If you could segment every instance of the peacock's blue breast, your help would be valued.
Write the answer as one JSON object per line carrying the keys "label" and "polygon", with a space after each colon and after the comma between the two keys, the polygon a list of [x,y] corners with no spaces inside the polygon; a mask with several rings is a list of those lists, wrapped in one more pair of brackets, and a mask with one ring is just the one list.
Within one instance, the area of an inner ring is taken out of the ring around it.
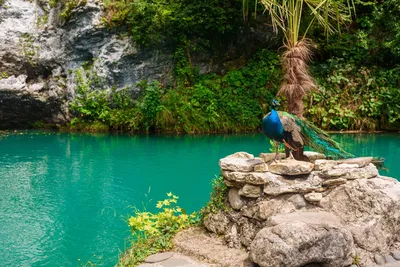
{"label": "peacock's blue breast", "polygon": [[272,110],[270,114],[263,119],[262,124],[262,128],[263,132],[267,137],[276,141],[282,141],[283,139],[283,135],[284,131],[283,126],[276,111]]}

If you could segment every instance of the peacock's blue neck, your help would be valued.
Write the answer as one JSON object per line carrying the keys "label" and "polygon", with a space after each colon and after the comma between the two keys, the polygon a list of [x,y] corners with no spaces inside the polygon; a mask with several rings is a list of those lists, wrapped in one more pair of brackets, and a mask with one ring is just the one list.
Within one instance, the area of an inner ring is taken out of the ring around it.
{"label": "peacock's blue neck", "polygon": [[262,127],[263,129],[263,133],[268,136],[268,137],[277,141],[279,141],[283,139],[283,135],[284,131],[283,126],[278,115],[278,114],[274,108],[272,108],[270,115],[264,118],[263,121]]}

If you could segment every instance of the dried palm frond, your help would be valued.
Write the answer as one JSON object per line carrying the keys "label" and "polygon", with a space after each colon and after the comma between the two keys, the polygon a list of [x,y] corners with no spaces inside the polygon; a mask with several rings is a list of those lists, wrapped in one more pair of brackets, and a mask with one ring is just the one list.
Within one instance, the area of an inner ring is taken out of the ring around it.
{"label": "dried palm frond", "polygon": [[316,82],[310,75],[308,69],[308,63],[311,59],[312,54],[311,49],[311,43],[306,38],[293,45],[286,45],[287,49],[283,54],[281,59],[284,73],[284,79],[278,94],[287,96],[289,112],[301,117],[303,112],[303,106],[302,99],[308,92],[317,88]]}
{"label": "dried palm frond", "polygon": [[[285,48],[287,49],[282,56],[282,63],[284,74],[283,83],[278,93],[287,96],[289,112],[302,117],[303,109],[302,99],[309,91],[317,88],[315,81],[310,75],[308,71],[308,63],[311,59],[312,55],[311,48],[311,42],[305,38],[308,31],[313,23],[316,22],[324,28],[326,36],[338,30],[340,26],[351,19],[351,14],[354,10],[354,0],[258,0],[263,4],[265,8],[264,12],[268,12],[271,18],[272,24],[274,31],[281,29],[285,38]],[[304,9],[308,9],[312,17],[306,28],[302,27],[302,16],[304,13]],[[243,0],[244,18],[248,13],[248,6],[249,0]],[[301,29],[307,29],[303,32],[300,32]]]}

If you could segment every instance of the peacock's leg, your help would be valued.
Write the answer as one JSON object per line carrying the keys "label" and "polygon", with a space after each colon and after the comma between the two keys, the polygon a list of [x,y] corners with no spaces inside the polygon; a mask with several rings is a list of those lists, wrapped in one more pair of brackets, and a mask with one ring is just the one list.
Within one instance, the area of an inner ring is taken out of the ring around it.
{"label": "peacock's leg", "polygon": [[292,152],[292,149],[289,149],[289,157],[287,158],[291,159],[295,159]]}
{"label": "peacock's leg", "polygon": [[279,149],[280,142],[275,141],[275,151],[276,153],[275,154],[274,161],[277,162],[279,151],[278,153]]}

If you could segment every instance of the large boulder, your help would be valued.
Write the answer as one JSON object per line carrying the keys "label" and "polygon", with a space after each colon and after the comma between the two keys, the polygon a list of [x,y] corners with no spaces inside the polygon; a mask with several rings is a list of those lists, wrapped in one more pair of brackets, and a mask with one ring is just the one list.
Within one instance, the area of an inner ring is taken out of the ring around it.
{"label": "large boulder", "polygon": [[[250,251],[253,260],[262,267],[275,266],[350,266],[353,261],[358,263],[358,267],[369,267],[383,263],[388,264],[399,258],[400,244],[400,182],[394,179],[380,176],[370,157],[341,160],[318,159],[321,155],[315,155],[315,165],[309,174],[287,175],[294,172],[301,163],[282,160],[275,162],[270,154],[261,154],[261,157],[268,166],[258,173],[250,169],[239,171],[222,171],[226,185],[230,187],[229,200],[232,209],[209,218],[205,221],[206,227],[215,233],[222,234],[232,246],[243,246]],[[283,174],[274,174],[276,166],[291,163],[278,168],[288,170]],[[240,152],[240,158],[247,160],[255,160],[253,156]]]}
{"label": "large boulder", "polygon": [[354,256],[353,249],[353,239],[351,234],[340,222],[334,215],[324,212],[303,212],[272,217],[272,222],[277,225],[265,228],[258,232],[250,247],[250,257],[252,261],[263,267],[301,267],[309,264],[316,263],[328,267],[333,267],[346,266],[350,264]]}
{"label": "large boulder", "polygon": [[342,220],[353,236],[355,244],[363,266],[369,266],[373,263],[372,258],[375,253],[388,254],[394,248],[398,248],[400,239],[400,183],[394,179],[379,177],[381,178],[363,179],[355,180],[347,183],[334,189],[320,201],[319,205],[323,208],[333,213]]}

